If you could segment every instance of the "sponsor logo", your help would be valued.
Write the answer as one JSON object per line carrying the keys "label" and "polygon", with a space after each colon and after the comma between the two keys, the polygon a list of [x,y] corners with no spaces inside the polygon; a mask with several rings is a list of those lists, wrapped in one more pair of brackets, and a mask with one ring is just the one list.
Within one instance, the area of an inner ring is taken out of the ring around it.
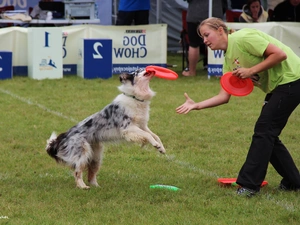
{"label": "sponsor logo", "polygon": [[49,60],[45,59],[42,59],[40,65],[39,63],[40,69],[41,70],[54,70],[52,69],[57,68],[54,61],[50,58]]}

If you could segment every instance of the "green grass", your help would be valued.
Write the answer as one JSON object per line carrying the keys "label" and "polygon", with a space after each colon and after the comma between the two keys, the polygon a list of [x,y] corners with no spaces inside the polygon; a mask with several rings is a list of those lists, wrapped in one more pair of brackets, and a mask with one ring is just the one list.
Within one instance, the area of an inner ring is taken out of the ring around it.
{"label": "green grass", "polygon": [[[151,104],[149,127],[154,132],[158,134],[163,142],[167,151],[167,156],[159,154],[150,144],[142,149],[137,145],[129,143],[115,144],[107,144],[102,168],[98,176],[99,188],[93,187],[87,191],[77,189],[71,172],[68,168],[56,164],[54,160],[47,155],[44,149],[46,142],[52,131],[64,132],[78,121],[99,110],[112,101],[118,93],[117,87],[119,83],[117,74],[108,80],[85,80],[75,76],[68,76],[59,80],[34,80],[22,77],[15,77],[11,80],[0,81],[0,224],[73,224],[133,224],[150,225],[247,224],[300,224],[300,206],[299,193],[284,193],[276,190],[281,178],[270,165],[266,179],[270,183],[261,189],[261,194],[251,199],[244,199],[236,196],[234,187],[220,187],[217,182],[217,177],[236,177],[239,170],[245,159],[250,142],[254,124],[258,115],[265,95],[257,88],[247,97],[232,97],[229,104],[201,111],[193,111],[186,115],[177,115],[174,109],[185,101],[183,93],[187,92],[195,101],[200,101],[219,93],[219,78],[213,77],[209,80],[199,64],[199,77],[180,77],[174,81],[152,78],[151,88],[157,93]],[[291,117],[281,137],[293,156],[298,166],[300,165],[299,138],[300,112],[298,108]],[[173,185],[182,189],[177,192],[148,188],[153,184]],[[178,64],[176,71],[181,75],[181,57],[170,53],[168,57],[168,64]]]}

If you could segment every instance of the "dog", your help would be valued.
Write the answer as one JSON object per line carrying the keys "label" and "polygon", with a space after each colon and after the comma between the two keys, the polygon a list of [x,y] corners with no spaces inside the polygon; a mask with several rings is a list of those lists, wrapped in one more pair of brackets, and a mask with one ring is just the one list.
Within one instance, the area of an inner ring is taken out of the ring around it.
{"label": "dog", "polygon": [[57,163],[62,163],[71,167],[74,171],[75,182],[77,187],[83,189],[91,188],[85,184],[83,180],[83,173],[87,168],[88,174],[88,181],[90,185],[99,186],[96,176],[100,168],[102,161],[104,148],[103,145],[106,142],[113,142],[123,140],[140,144],[143,146],[148,143],[155,147],[160,153],[165,154],[165,149],[159,137],[151,131],[148,127],[150,105],[150,101],[155,94],[149,87],[149,83],[154,74],[153,72],[147,72],[143,68],[131,73],[122,73],[119,77],[121,84],[118,88],[121,93],[109,104],[100,111],[88,117],[71,128],[67,132],[59,134],[57,137],[54,131],[47,141],[46,150],[49,155],[55,159]]}

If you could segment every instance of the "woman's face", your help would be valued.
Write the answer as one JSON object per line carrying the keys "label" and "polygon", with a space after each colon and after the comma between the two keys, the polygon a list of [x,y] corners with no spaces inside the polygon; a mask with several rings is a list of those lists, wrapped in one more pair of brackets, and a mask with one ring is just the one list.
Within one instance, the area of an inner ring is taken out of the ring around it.
{"label": "woman's face", "polygon": [[222,43],[223,39],[222,38],[222,34],[225,32],[221,32],[222,27],[217,30],[213,29],[207,25],[202,25],[200,28],[200,33],[203,39],[204,44],[208,46],[211,50],[217,50],[222,49]]}
{"label": "woman's face", "polygon": [[253,2],[250,6],[250,10],[252,15],[252,17],[257,18],[258,18],[258,15],[261,8],[260,2],[258,1]]}

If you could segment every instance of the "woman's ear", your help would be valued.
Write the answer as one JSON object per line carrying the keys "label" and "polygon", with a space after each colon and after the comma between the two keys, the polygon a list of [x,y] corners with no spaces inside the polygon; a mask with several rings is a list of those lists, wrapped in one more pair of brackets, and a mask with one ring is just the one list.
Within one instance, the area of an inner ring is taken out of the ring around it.
{"label": "woman's ear", "polygon": [[218,32],[220,36],[222,36],[224,32],[223,28],[221,26],[218,28]]}

